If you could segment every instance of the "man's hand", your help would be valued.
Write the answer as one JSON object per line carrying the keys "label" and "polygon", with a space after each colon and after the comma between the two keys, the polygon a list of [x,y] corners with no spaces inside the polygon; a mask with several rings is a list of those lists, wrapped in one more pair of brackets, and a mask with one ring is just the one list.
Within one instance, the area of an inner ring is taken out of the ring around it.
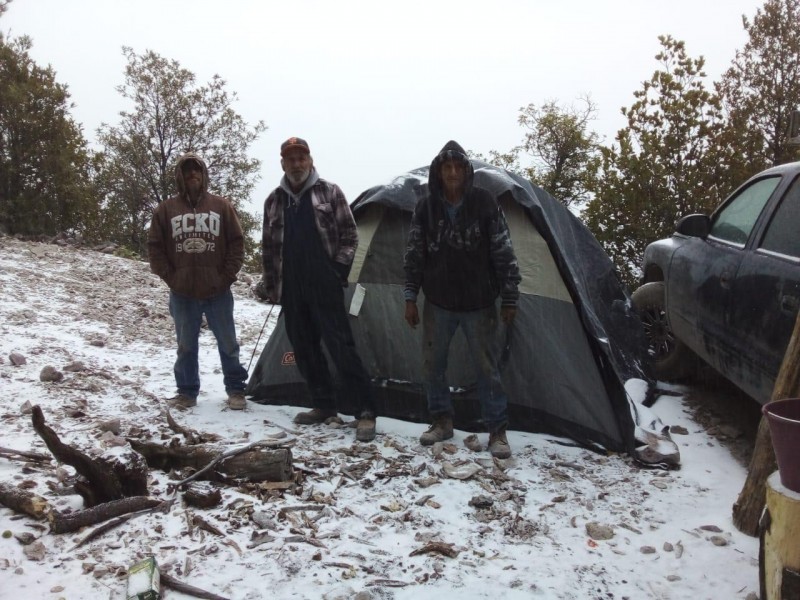
{"label": "man's hand", "polygon": [[501,319],[504,324],[508,325],[512,324],[515,318],[518,309],[514,306],[501,306]]}
{"label": "man's hand", "polygon": [[420,321],[419,316],[418,308],[416,303],[412,301],[406,301],[405,306],[405,319],[412,329],[416,328]]}

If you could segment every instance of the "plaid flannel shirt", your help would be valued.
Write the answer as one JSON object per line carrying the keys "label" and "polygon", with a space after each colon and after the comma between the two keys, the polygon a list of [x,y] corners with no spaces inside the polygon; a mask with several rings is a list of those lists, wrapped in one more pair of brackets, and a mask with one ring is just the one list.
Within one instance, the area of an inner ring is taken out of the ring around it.
{"label": "plaid flannel shirt", "polygon": [[[358,243],[358,235],[354,218],[342,190],[337,185],[319,178],[305,194],[310,194],[316,227],[325,250],[331,259],[349,268],[353,261]],[[288,200],[288,192],[279,186],[265,200],[262,236],[262,255],[265,290],[268,300],[276,304],[280,303],[282,291],[284,209]]]}

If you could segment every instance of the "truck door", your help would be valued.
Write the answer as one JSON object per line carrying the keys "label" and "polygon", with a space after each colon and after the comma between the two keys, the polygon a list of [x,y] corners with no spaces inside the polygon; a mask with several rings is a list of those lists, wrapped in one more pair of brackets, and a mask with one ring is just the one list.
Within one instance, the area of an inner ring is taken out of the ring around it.
{"label": "truck door", "polygon": [[677,337],[681,339],[701,357],[727,377],[728,357],[731,352],[727,316],[733,284],[746,250],[747,243],[764,207],[781,180],[780,175],[757,180],[740,189],[712,215],[711,233],[705,238],[691,238],[675,252],[670,269],[670,280],[666,286],[668,295],[666,302],[670,317],[670,324]]}
{"label": "truck door", "polygon": [[733,353],[740,358],[740,387],[763,404],[770,400],[776,377],[792,332],[800,303],[800,202],[800,177],[796,177],[782,197],[769,203],[765,210],[771,214],[754,241],[752,251],[745,254],[734,282],[730,299],[728,322],[734,344]]}

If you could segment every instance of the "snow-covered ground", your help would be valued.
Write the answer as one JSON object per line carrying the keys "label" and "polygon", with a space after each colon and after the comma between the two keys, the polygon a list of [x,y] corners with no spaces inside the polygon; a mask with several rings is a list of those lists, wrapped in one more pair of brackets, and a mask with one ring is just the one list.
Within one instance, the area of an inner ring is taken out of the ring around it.
{"label": "snow-covered ground", "polygon": [[[468,434],[457,431],[452,443],[424,448],[417,443],[424,425],[380,418],[375,443],[357,443],[349,423],[297,428],[291,420],[300,409],[249,404],[245,412],[228,411],[213,336],[205,329],[201,336],[202,389],[197,409],[172,415],[184,427],[221,436],[221,450],[280,436],[291,446],[299,483],[294,490],[278,492],[254,485],[220,486],[223,502],[213,509],[193,509],[176,500],[169,512],[136,517],[76,549],[88,531],[54,536],[44,524],[0,506],[0,598],[125,598],[126,567],[152,554],[162,570],[185,582],[228,598],[491,599],[753,599],[758,590],[758,541],[735,530],[730,513],[747,471],[691,418],[680,397],[663,396],[652,409],[673,430],[683,466],[674,472],[640,468],[624,455],[605,456],[565,445],[550,436],[511,431],[512,460],[494,463],[487,452],[473,452],[462,443]],[[40,405],[47,422],[65,441],[98,454],[120,453],[119,440],[101,430],[100,423],[120,419],[120,436],[163,443],[183,439],[166,425],[164,399],[173,394],[174,340],[165,287],[144,264],[88,250],[0,238],[0,448],[49,453],[33,429],[28,405]],[[47,499],[59,512],[82,509],[82,499],[71,490],[72,468],[0,457],[0,483],[18,485]],[[242,363],[247,366],[270,306],[256,301],[246,281],[234,285]],[[149,492],[155,498],[170,497],[168,474],[151,469]],[[65,374],[60,382],[42,382],[39,373],[48,365]],[[257,348],[261,349],[278,313],[276,309]],[[428,552],[430,542],[442,542],[446,552]],[[189,597],[165,588],[163,598]],[[196,524],[203,521],[218,529],[220,536]],[[11,353],[24,357],[24,364],[14,366]]]}

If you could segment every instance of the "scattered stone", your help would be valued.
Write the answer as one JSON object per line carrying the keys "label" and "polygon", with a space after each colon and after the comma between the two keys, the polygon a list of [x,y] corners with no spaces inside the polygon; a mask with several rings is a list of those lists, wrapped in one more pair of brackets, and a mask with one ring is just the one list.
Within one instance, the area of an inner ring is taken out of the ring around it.
{"label": "scattered stone", "polygon": [[27,545],[35,541],[36,539],[35,535],[29,532],[20,532],[22,533],[14,534],[14,537],[23,545]]}
{"label": "scattered stone", "polygon": [[487,496],[479,495],[481,496],[475,496],[470,500],[468,504],[473,507],[478,509],[482,509],[489,508],[493,505],[493,500]]}
{"label": "scattered stone", "polygon": [[109,432],[115,435],[119,435],[121,428],[121,422],[119,418],[114,418],[99,423],[98,426],[99,429],[104,432]]}
{"label": "scattered stone", "polygon": [[668,489],[668,485],[666,482],[658,480],[652,480],[651,479],[650,484],[655,487],[663,490]]}
{"label": "scattered stone", "polygon": [[639,549],[642,554],[654,554],[657,552],[656,548],[655,548],[651,546],[643,546]]}
{"label": "scattered stone", "polygon": [[64,366],[62,370],[69,372],[81,372],[86,370],[84,363],[80,361],[73,361]]}
{"label": "scattered stone", "polygon": [[89,573],[93,571],[94,571],[96,564],[91,562],[85,562],[81,564],[83,572],[84,573]]}
{"label": "scattered stone", "polygon": [[89,345],[96,347],[101,347],[101,348],[105,346],[105,341],[101,339],[93,339],[89,341]]}
{"label": "scattered stone", "polygon": [[443,471],[448,477],[456,479],[465,480],[470,478],[482,471],[481,467],[477,464],[471,463],[456,466],[446,461],[443,466]]}
{"label": "scattered stone", "polygon": [[666,552],[672,552],[674,549],[673,545],[671,543],[667,542],[665,542],[663,546],[663,550]]}
{"label": "scattered stone", "polygon": [[422,488],[426,488],[431,486],[437,483],[439,483],[439,479],[435,477],[426,477],[424,478],[415,479],[414,482],[417,485]]}
{"label": "scattered stone", "polygon": [[[675,582],[683,580],[682,579],[679,575],[671,574],[666,577],[667,581],[671,582]],[[757,597],[756,600],[758,600]]]}
{"label": "scattered stone", "polygon": [[614,536],[614,532],[612,527],[594,522],[588,522],[585,527],[587,533],[593,540],[597,540],[599,541],[612,539]]}
{"label": "scattered stone", "polygon": [[25,401],[21,407],[20,408],[20,413],[24,415],[28,415],[32,414],[32,405],[29,401]]}
{"label": "scattered stone", "polygon": [[682,426],[676,425],[672,425],[669,430],[671,434],[683,435],[687,435],[689,434],[688,429]]}
{"label": "scattered stone", "polygon": [[55,586],[50,589],[50,592],[53,593],[59,593],[63,591],[64,591],[65,588],[66,587],[58,585],[60,586]]}
{"label": "scattered stone", "polygon": [[64,377],[63,373],[49,365],[43,368],[40,373],[39,377],[41,382],[58,382],[62,381]]}
{"label": "scattered stone", "polygon": [[271,514],[265,511],[254,511],[250,519],[261,529],[265,529],[274,531],[278,529],[278,526]]}
{"label": "scattered stone", "polygon": [[464,439],[464,445],[470,450],[474,452],[482,452],[484,448],[480,442],[476,434],[471,434]]}
{"label": "scattered stone", "polygon": [[715,535],[710,538],[710,539],[713,544],[720,547],[728,545],[728,541],[725,537],[716,535]]}
{"label": "scattered stone", "polygon": [[699,529],[713,533],[722,533],[722,531],[718,526],[712,525],[704,525],[699,527],[701,528]]}
{"label": "scattered stone", "polygon": [[110,570],[107,566],[99,565],[94,568],[92,572],[93,576],[97,579],[101,578],[109,574]]}
{"label": "scattered stone", "polygon": [[749,592],[745,599],[746,600],[759,600],[759,598],[758,594],[754,592]]}
{"label": "scattered stone", "polygon": [[110,431],[106,431],[100,438],[101,442],[108,447],[120,447],[124,446],[128,444],[127,440],[123,437],[116,435]]}
{"label": "scattered stone", "polygon": [[40,561],[44,560],[46,552],[46,548],[42,542],[37,540],[37,541],[23,547],[23,552],[28,559],[34,561]]}
{"label": "scattered stone", "polygon": [[21,354],[13,352],[9,355],[9,360],[13,366],[19,366],[23,365],[27,363],[26,357]]}

